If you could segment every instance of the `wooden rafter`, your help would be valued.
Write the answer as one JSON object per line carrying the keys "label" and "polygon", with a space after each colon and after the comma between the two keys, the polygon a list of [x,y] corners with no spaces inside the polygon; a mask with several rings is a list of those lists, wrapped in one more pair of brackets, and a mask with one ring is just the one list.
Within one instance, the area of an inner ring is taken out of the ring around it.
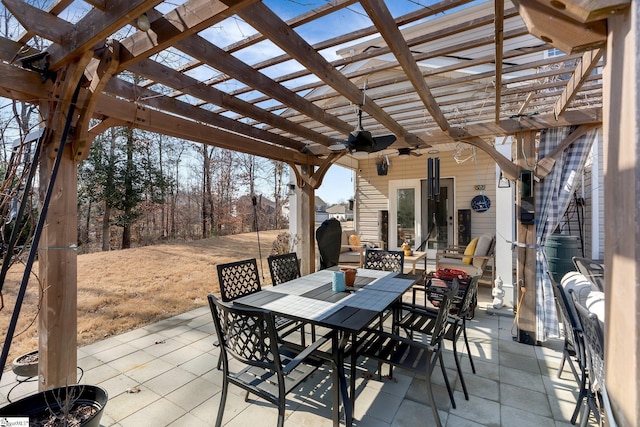
{"label": "wooden rafter", "polygon": [[[439,2],[399,17],[395,20],[396,26],[401,26],[445,12],[451,8],[463,5],[473,0],[444,0]],[[319,51],[339,46],[358,39],[375,34],[377,29],[374,25],[360,29],[313,44],[313,50]],[[273,66],[291,59],[287,53],[253,64],[253,68],[257,70]],[[244,40],[226,47],[225,51],[232,52],[249,46],[254,43],[247,42],[251,37]],[[209,82],[211,84],[216,84],[228,80],[230,76],[219,76]],[[286,22],[293,29],[300,24],[297,18]],[[352,61],[362,60],[359,55],[367,54],[366,53],[350,56],[347,60]],[[259,34],[258,40],[265,40],[263,35]],[[337,64],[334,62],[330,63],[336,67],[346,64]],[[279,82],[284,81],[280,79],[275,80]],[[303,73],[308,74],[308,71],[302,71]],[[283,76],[284,80],[290,78]],[[304,23],[308,23],[305,19]]]}
{"label": "wooden rafter", "polygon": [[396,25],[391,14],[382,0],[362,0],[361,3],[380,32],[421,99],[424,105],[441,129],[444,131],[448,130],[449,125],[446,118],[440,109],[427,84],[402,34]]}
{"label": "wooden rafter", "polygon": [[114,118],[124,122],[134,127],[175,137],[202,143],[280,161],[302,164],[316,164],[320,161],[314,156],[303,154],[296,151],[259,142],[241,135],[229,132],[196,122],[190,121],[112,97],[102,96],[95,107],[95,114]]}
{"label": "wooden rafter", "polygon": [[292,91],[277,83],[270,78],[249,66],[243,62],[199,36],[195,35],[176,42],[175,47],[228,75],[234,75],[240,81],[252,88],[260,91],[268,96],[301,113],[340,132],[347,134],[353,130],[353,126],[329,114],[324,110]]}
{"label": "wooden rafter", "polygon": [[253,138],[300,151],[305,147],[305,143],[271,132],[244,123],[194,106],[185,102],[139,86],[117,78],[111,80],[104,91],[156,109],[192,119]]}
{"label": "wooden rafter", "polygon": [[408,132],[386,112],[376,105],[372,99],[363,94],[361,90],[331,65],[301,37],[293,31],[276,15],[262,3],[255,3],[239,11],[239,15],[251,25],[258,29],[293,58],[305,66],[322,80],[355,104],[362,104],[362,109],[372,116],[389,130],[399,137],[404,139],[409,145],[426,145],[426,143]]}
{"label": "wooden rafter", "polygon": [[495,122],[498,123],[500,119],[501,97],[502,84],[503,52],[503,48],[504,36],[503,32],[504,26],[504,0],[494,0],[495,16]]}
{"label": "wooden rafter", "polygon": [[150,60],[146,59],[129,65],[129,70],[157,82],[181,91],[182,92],[211,103],[253,118],[259,122],[264,123],[305,138],[310,141],[328,146],[333,142],[330,138],[276,115],[268,112],[240,99],[229,95],[217,89],[203,84],[194,78],[178,72],[169,67]]}
{"label": "wooden rafter", "polygon": [[146,32],[138,32],[120,42],[123,49],[119,71],[126,69],[133,63],[165,49],[181,39],[205,29],[231,16],[243,7],[258,0],[225,0],[221,1],[201,0],[189,0],[163,16],[159,16],[159,12],[151,10],[147,12],[151,21],[151,29]]}
{"label": "wooden rafter", "polygon": [[120,28],[135,19],[153,5],[158,4],[162,0],[110,0],[108,8],[104,11],[93,8],[79,21],[73,27],[73,31],[67,32],[64,36],[65,43],[51,46],[48,50],[50,58],[50,69],[55,70],[67,63],[71,62],[88,50],[93,50],[93,48]]}
{"label": "wooden rafter", "polygon": [[556,116],[560,116],[566,109],[586,80],[598,63],[603,54],[603,49],[597,49],[585,52],[582,56],[566,86],[556,103],[553,110]]}
{"label": "wooden rafter", "polygon": [[70,34],[74,29],[72,24],[27,3],[21,0],[1,0],[6,7],[27,30],[33,33],[56,43],[62,43],[66,34]]}

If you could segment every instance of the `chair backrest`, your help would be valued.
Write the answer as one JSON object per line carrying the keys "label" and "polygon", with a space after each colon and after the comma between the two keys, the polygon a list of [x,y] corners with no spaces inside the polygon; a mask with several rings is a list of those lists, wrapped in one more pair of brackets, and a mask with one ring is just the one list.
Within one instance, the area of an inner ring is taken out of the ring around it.
{"label": "chair backrest", "polygon": [[563,288],[554,280],[552,274],[547,272],[551,282],[554,294],[560,313],[564,329],[565,338],[579,357],[579,339],[578,334],[582,333],[579,321],[574,315],[574,310],[571,309],[573,302],[565,293]]}
{"label": "chair backrest", "polygon": [[278,350],[278,341],[273,313],[269,311],[242,307],[221,301],[209,293],[208,299],[218,340],[220,344],[224,372],[228,372],[228,357],[231,356],[242,363],[267,369],[277,372],[281,372],[281,362]]}
{"label": "chair backrest", "polygon": [[446,332],[445,324],[449,315],[449,314],[454,296],[457,295],[459,287],[459,282],[457,278],[453,278],[452,284],[448,286],[448,290],[444,293],[440,302],[438,312],[432,331],[431,340],[430,344],[435,345],[442,341]]}
{"label": "chair backrest", "polygon": [[341,247],[342,229],[339,221],[334,218],[331,218],[324,221],[323,222],[316,231],[316,239],[319,251],[320,259],[320,269],[324,269],[338,265]]}
{"label": "chair backrest", "polygon": [[573,257],[572,260],[577,270],[586,277],[590,280],[598,287],[600,291],[604,292],[604,268],[603,264],[594,261],[590,259],[579,257]]}
{"label": "chair backrest", "polygon": [[494,235],[488,233],[481,235],[478,239],[474,253],[474,257],[472,261],[472,264],[482,270],[486,265],[489,259],[485,258],[475,258],[478,257],[488,257],[492,256],[495,248],[495,235]]}
{"label": "chair backrest", "polygon": [[268,257],[268,262],[273,286],[295,279],[301,276],[300,269],[296,252],[279,255],[273,255]]}
{"label": "chair backrest", "polygon": [[261,290],[260,282],[256,259],[252,259],[244,260],[230,263],[217,265],[218,275],[222,301],[227,302],[238,298]]}
{"label": "chair backrest", "polygon": [[393,251],[381,250],[367,249],[365,253],[365,257],[363,265],[363,268],[369,269],[403,273],[404,261],[404,251]]}
{"label": "chair backrest", "polygon": [[[588,366],[592,388],[602,387],[604,384],[604,335],[602,327],[596,314],[590,312],[579,302],[573,297],[573,302],[575,306],[583,332],[586,353],[588,361]],[[593,372],[593,379],[591,374]]]}
{"label": "chair backrest", "polygon": [[468,284],[465,288],[460,302],[456,304],[455,299],[452,305],[455,310],[456,308],[456,315],[461,318],[465,318],[470,317],[473,308],[473,304],[477,297],[478,283],[481,275],[476,275],[471,277]]}

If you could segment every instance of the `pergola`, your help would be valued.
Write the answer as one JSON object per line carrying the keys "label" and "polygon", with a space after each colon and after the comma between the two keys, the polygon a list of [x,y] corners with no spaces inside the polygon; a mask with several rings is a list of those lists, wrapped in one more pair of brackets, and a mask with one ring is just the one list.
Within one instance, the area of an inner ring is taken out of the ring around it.
{"label": "pergola", "polygon": [[[41,185],[47,185],[59,145],[63,149],[41,247],[64,247],[76,242],[76,164],[87,156],[93,138],[112,126],[128,126],[285,162],[292,166],[300,189],[302,270],[309,273],[314,267],[314,195],[329,167],[351,152],[332,148],[355,128],[354,105],[365,112],[363,126],[376,135],[393,134],[398,138],[389,149],[423,150],[438,144],[467,143],[488,152],[509,179],[516,180],[527,159],[503,157],[492,145],[495,137],[515,135],[517,152],[534,154],[536,130],[575,124],[579,129],[560,145],[566,146],[578,135],[595,126],[602,126],[605,141],[607,226],[606,250],[607,292],[607,378],[615,413],[622,420],[639,419],[640,405],[635,384],[640,377],[638,366],[637,314],[640,303],[635,287],[610,286],[619,279],[637,278],[640,265],[636,252],[640,237],[620,230],[637,229],[638,195],[636,89],[640,68],[635,62],[638,36],[638,6],[627,0],[531,0],[483,2],[467,0],[418,1],[370,0],[328,0],[290,17],[280,1],[236,0],[187,0],[179,3],[150,0],[88,0],[79,8],[77,2],[58,0],[42,10],[21,0],[1,0],[25,30],[13,39],[0,38],[0,96],[40,105],[46,154],[40,157]],[[40,368],[42,389],[75,381],[76,252],[72,251],[39,251],[40,277],[46,290],[40,315]],[[214,42],[216,28],[235,25],[240,20],[255,30],[223,46]],[[535,293],[527,293],[521,311],[519,328],[532,331]],[[535,277],[535,255],[519,263],[518,278],[529,284]],[[524,232],[533,225],[518,224],[524,246],[535,244],[534,233]],[[368,24],[336,26],[331,19],[355,17]],[[34,49],[34,36],[44,41],[45,50]],[[544,178],[544,160],[534,172]],[[556,48],[558,55],[545,56],[540,53]],[[370,39],[385,41],[372,45]]]}

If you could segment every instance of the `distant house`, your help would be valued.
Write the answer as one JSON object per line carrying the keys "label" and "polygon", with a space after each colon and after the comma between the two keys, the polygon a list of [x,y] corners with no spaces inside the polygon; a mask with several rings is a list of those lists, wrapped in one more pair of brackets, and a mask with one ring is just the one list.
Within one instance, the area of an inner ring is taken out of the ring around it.
{"label": "distant house", "polygon": [[340,221],[350,221],[354,218],[353,214],[353,210],[349,210],[347,204],[334,204],[326,209],[327,215],[328,213],[329,218],[334,218]]}
{"label": "distant house", "polygon": [[319,197],[315,195],[315,221],[316,223],[320,223],[329,218],[329,216],[327,212],[327,203]]}

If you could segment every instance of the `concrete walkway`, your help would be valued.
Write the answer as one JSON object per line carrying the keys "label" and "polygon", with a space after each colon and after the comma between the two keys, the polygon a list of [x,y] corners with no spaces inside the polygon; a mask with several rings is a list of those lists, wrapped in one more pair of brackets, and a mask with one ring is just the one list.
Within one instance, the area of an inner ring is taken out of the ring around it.
{"label": "concrete walkway", "polygon": [[[214,333],[212,319],[207,306],[193,311],[78,349],[79,365],[84,372],[81,382],[101,385],[108,391],[109,400],[102,418],[102,426],[138,427],[143,426],[212,426],[215,422],[220,397],[222,374],[216,368],[218,349],[213,347]],[[554,340],[537,347],[514,343],[511,332],[513,317],[493,315],[485,310],[491,298],[489,288],[481,288],[479,305],[474,319],[468,323],[468,331],[477,372],[473,375],[466,354],[462,361],[466,381],[471,397],[465,401],[459,381],[455,380],[456,409],[452,409],[439,370],[433,376],[441,418],[447,427],[498,426],[568,426],[577,394],[577,386],[568,367],[559,380],[556,375],[561,355],[562,341]],[[394,379],[377,380],[374,364],[362,362],[358,374],[354,425],[372,427],[398,426],[406,427],[435,425],[425,394],[423,380],[414,378],[399,370],[394,370]],[[304,386],[303,392],[289,395],[286,426],[331,426],[331,374],[325,369],[317,372]],[[247,403],[241,390],[231,386],[225,414],[225,426],[267,426],[276,424],[277,410],[273,405],[252,397]],[[0,406],[7,402],[6,394],[15,383],[14,373],[6,372],[0,385]],[[19,384],[10,394],[13,401],[36,390],[36,383]],[[457,376],[449,342],[444,360],[452,379]],[[366,379],[365,370],[374,375],[372,379]]]}

